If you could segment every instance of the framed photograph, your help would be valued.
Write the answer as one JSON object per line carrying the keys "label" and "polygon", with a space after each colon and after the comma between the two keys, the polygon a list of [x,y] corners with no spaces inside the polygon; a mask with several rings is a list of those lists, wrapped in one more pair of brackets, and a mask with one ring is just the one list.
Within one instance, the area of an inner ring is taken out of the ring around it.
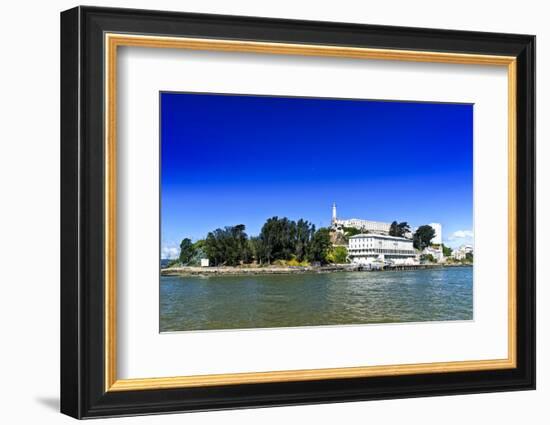
{"label": "framed photograph", "polygon": [[80,418],[533,389],[535,385],[535,36],[86,7],[78,7],[61,13],[61,190],[62,194],[61,365],[61,412]]}

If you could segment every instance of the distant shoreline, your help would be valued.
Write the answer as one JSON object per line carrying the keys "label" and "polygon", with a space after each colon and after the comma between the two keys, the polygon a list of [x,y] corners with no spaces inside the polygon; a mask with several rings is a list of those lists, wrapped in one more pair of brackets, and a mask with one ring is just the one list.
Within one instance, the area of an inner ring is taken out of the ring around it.
{"label": "distant shoreline", "polygon": [[387,266],[383,268],[374,268],[370,269],[364,266],[359,266],[355,264],[334,264],[336,265],[316,266],[276,266],[254,267],[231,267],[227,266],[213,267],[186,266],[180,267],[165,268],[160,271],[161,276],[197,276],[226,275],[230,276],[249,275],[268,275],[291,274],[314,273],[353,272],[386,271],[401,271],[410,270],[437,269],[453,267],[470,267],[474,264],[427,264],[400,266]]}

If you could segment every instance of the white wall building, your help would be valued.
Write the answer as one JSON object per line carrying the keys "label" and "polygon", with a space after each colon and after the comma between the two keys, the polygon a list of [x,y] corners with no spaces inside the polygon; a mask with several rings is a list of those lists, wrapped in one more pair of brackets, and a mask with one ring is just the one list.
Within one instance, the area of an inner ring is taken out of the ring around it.
{"label": "white wall building", "polygon": [[441,246],[437,248],[431,247],[426,247],[422,252],[422,254],[427,255],[432,255],[433,258],[438,262],[443,262],[446,260],[445,259],[442,248]]}
{"label": "white wall building", "polygon": [[[332,204],[332,213],[331,224],[334,229],[341,232],[343,227],[348,227],[357,229],[365,233],[374,233],[384,235],[388,235],[391,227],[391,223],[359,219],[355,218],[347,219],[340,219],[337,215],[337,207],[335,203]],[[434,238],[432,239],[431,243],[441,245],[442,243],[442,225],[439,223],[430,223],[429,226],[433,228],[435,232]],[[417,228],[413,228],[411,232],[406,232],[405,238],[412,239],[413,235]]]}
{"label": "white wall building", "polygon": [[452,257],[456,260],[462,260],[466,258],[466,255],[470,253],[473,254],[473,247],[470,245],[463,245],[459,247],[459,248],[452,251]]}
{"label": "white wall building", "polygon": [[359,234],[349,238],[348,249],[348,254],[352,263],[359,264],[369,264],[383,262],[390,262],[396,265],[413,264],[417,264],[416,254],[414,249],[412,240],[406,238],[377,234]]}
{"label": "white wall building", "polygon": [[435,232],[435,235],[431,242],[432,244],[436,244],[441,245],[442,243],[442,225],[439,223],[430,223],[429,226],[433,228]]}
{"label": "white wall building", "polygon": [[376,221],[357,219],[358,218],[344,219],[338,219],[337,216],[336,204],[333,202],[332,211],[332,218],[331,222],[333,227],[350,227],[358,229],[362,231],[375,233],[388,234],[390,229],[391,223],[380,222]]}

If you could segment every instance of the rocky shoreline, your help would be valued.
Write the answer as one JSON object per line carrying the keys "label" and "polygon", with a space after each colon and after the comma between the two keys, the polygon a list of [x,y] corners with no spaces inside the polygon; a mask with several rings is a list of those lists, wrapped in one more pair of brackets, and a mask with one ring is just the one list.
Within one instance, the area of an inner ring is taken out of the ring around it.
{"label": "rocky shoreline", "polygon": [[348,272],[383,271],[397,271],[410,270],[429,269],[449,267],[470,267],[472,264],[425,264],[401,266],[387,266],[383,268],[372,268],[351,264],[336,264],[338,265],[315,266],[277,266],[255,267],[196,267],[192,266],[176,267],[161,269],[161,276],[191,276],[200,275],[204,276],[217,275],[265,275],[288,274],[313,273]]}

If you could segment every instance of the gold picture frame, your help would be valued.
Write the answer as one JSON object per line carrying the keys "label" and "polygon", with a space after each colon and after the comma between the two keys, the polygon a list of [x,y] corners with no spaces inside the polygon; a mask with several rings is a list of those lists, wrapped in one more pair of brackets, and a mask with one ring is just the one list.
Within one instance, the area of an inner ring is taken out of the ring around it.
{"label": "gold picture frame", "polygon": [[[516,251],[516,191],[515,182],[516,161],[515,157],[516,147],[515,119],[516,115],[516,58],[511,56],[500,56],[454,53],[308,45],[225,40],[150,36],[107,33],[105,37],[105,70],[107,83],[105,87],[106,117],[105,145],[107,170],[105,193],[106,214],[105,255],[106,272],[105,277],[105,336],[105,391],[143,390],[275,382],[416,374],[504,369],[516,367]],[[508,168],[509,175],[508,198],[509,202],[508,219],[509,242],[508,267],[508,358],[502,359],[392,365],[261,372],[132,379],[117,379],[116,370],[116,168],[116,134],[117,52],[119,47],[141,47],[217,51],[352,58],[363,60],[386,60],[496,66],[506,67],[508,75],[508,149],[509,153]]]}

